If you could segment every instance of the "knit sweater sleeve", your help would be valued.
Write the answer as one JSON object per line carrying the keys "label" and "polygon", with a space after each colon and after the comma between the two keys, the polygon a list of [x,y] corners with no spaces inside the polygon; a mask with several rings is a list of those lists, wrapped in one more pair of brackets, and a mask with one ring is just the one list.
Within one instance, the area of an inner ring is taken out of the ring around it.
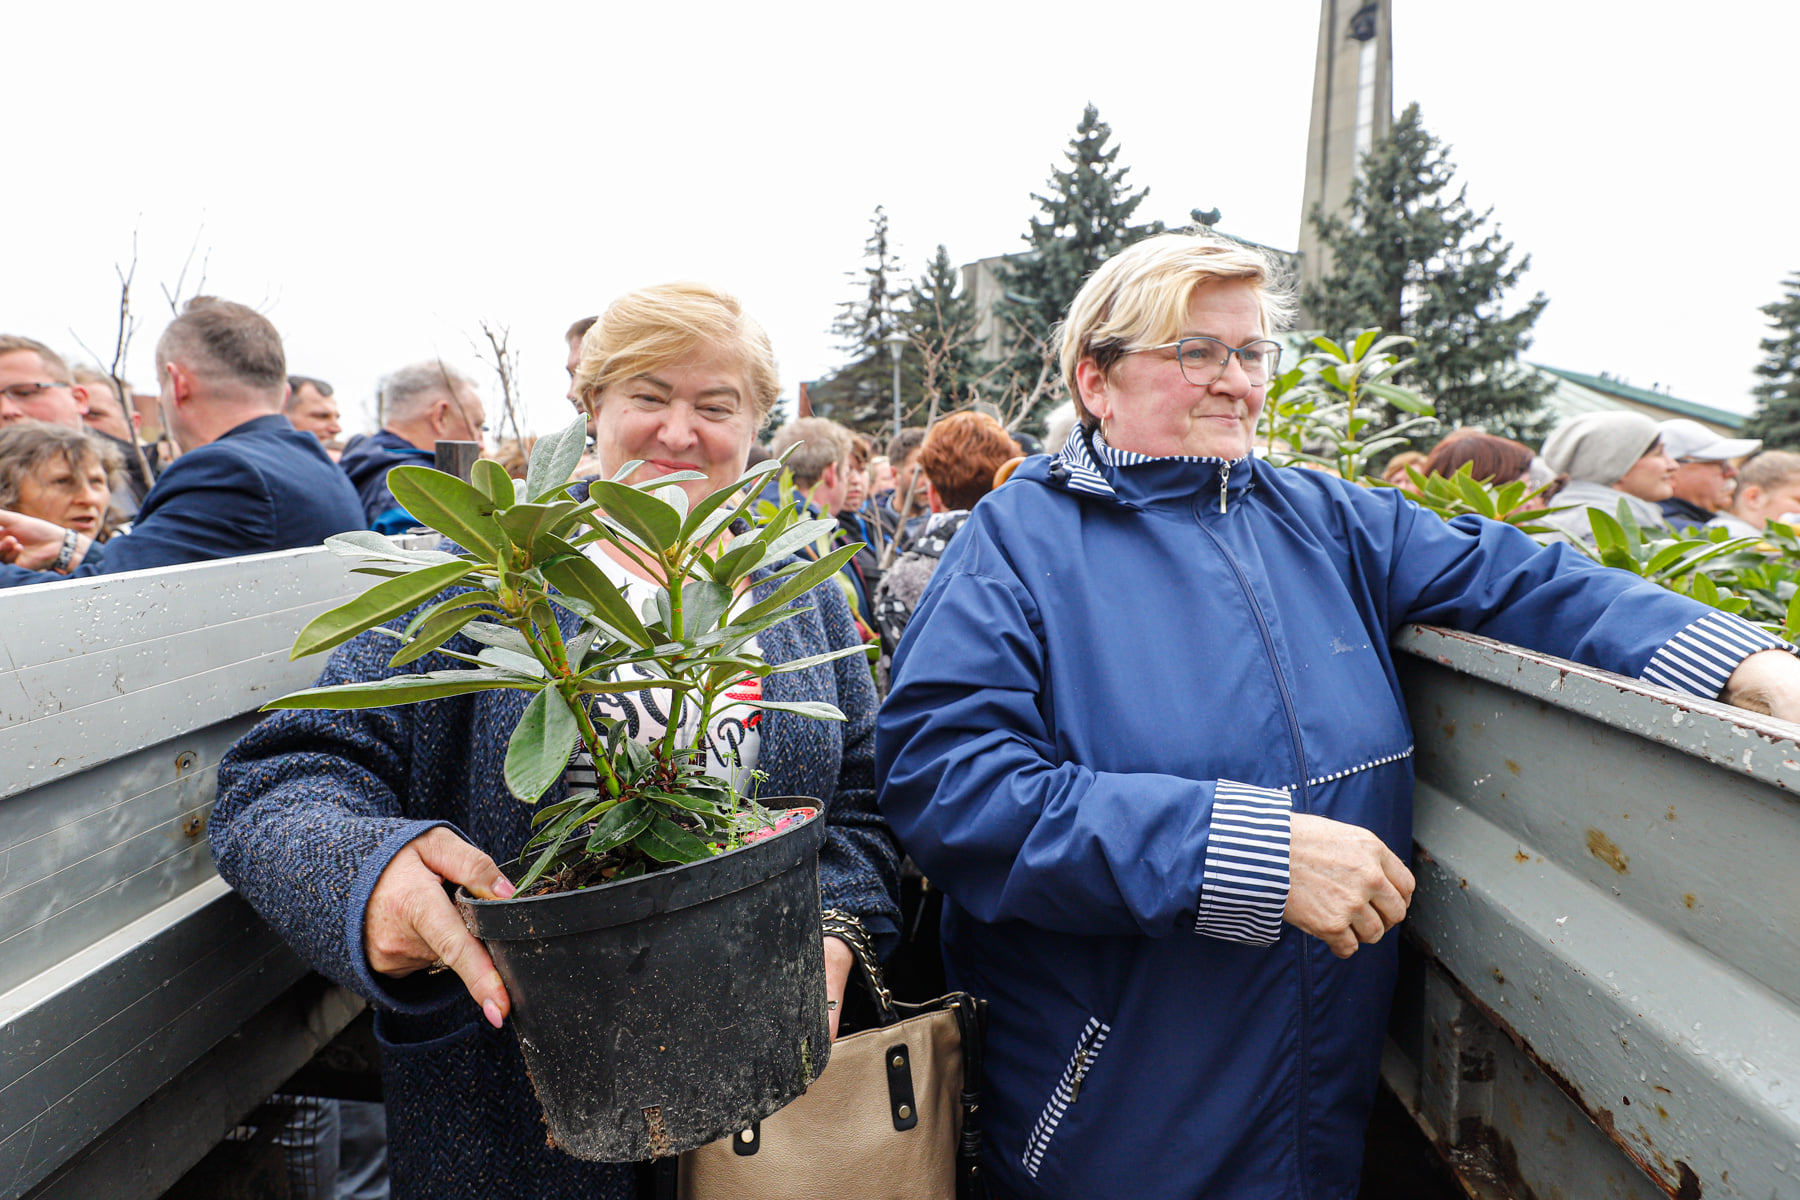
{"label": "knit sweater sleeve", "polygon": [[[449,821],[430,815],[425,798],[411,796],[415,727],[426,720],[468,722],[469,697],[392,708],[345,712],[288,709],[269,716],[233,747],[220,763],[217,799],[208,831],[217,869],[313,968],[378,1004],[401,1011],[425,1011],[454,993],[454,978],[419,975],[402,980],[376,975],[369,967],[363,940],[364,912],[383,869],[408,842]],[[370,632],[336,650],[318,682],[320,686],[388,676],[392,640]],[[428,669],[433,655],[404,670]]]}

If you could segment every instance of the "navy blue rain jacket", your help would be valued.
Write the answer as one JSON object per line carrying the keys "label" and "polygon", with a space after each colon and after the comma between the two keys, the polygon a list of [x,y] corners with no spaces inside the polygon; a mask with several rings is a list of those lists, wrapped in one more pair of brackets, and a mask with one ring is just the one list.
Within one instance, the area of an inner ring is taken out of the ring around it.
{"label": "navy blue rain jacket", "polygon": [[979,504],[942,559],[901,644],[876,737],[880,804],[906,849],[947,896],[942,938],[951,984],[992,1001],[983,1120],[988,1171],[1005,1192],[1023,1198],[1132,1196],[1135,1200],[1347,1200],[1354,1197],[1396,967],[1397,937],[1338,961],[1323,943],[1283,923],[1290,809],[1363,826],[1410,859],[1413,739],[1388,639],[1408,621],[1447,625],[1711,697],[1745,654],[1781,644],[1745,622],[1480,517],[1445,522],[1392,490],[1366,490],[1318,472],[1212,459],[1143,459],[1077,433],[1057,461],[1037,456]]}
{"label": "navy blue rain jacket", "polygon": [[421,449],[386,428],[371,435],[361,435],[351,439],[340,456],[339,465],[354,486],[362,504],[368,529],[387,534],[396,534],[421,524],[396,501],[387,485],[387,475],[396,466],[407,465],[435,466],[435,451]]}

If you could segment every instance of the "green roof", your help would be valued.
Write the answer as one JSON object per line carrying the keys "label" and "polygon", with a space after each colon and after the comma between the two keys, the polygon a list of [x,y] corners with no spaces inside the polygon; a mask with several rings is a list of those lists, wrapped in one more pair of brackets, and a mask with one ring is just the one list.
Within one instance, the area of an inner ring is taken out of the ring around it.
{"label": "green roof", "polygon": [[1666,394],[1636,387],[1613,380],[1540,364],[1531,364],[1536,367],[1575,384],[1634,403],[1668,412],[1673,415],[1707,421],[1735,431],[1741,430],[1748,419],[1746,415],[1676,398]]}

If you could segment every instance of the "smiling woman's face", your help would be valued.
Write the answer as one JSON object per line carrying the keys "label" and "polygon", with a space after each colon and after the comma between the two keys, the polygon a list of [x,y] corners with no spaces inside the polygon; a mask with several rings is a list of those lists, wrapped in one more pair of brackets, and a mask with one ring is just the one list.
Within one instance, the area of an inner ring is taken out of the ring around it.
{"label": "smiling woman's face", "polygon": [[[1076,373],[1085,407],[1099,419],[1109,446],[1158,457],[1182,455],[1236,459],[1249,454],[1267,385],[1251,385],[1236,355],[1213,383],[1202,387],[1186,381],[1171,349],[1125,354],[1106,375],[1087,359]],[[1177,337],[1205,335],[1239,347],[1265,337],[1258,295],[1250,283],[1239,280],[1213,280],[1199,285],[1192,294],[1185,323]]]}
{"label": "smiling woman's face", "polygon": [[682,483],[692,503],[735,481],[743,473],[757,425],[752,394],[744,370],[735,357],[716,350],[703,350],[688,358],[607,387],[596,397],[595,450],[607,477],[634,458],[644,461],[630,479],[636,484],[679,471],[699,471],[707,478]]}
{"label": "smiling woman's face", "polygon": [[20,513],[42,519],[91,537],[97,536],[110,501],[110,490],[104,466],[95,461],[78,468],[60,455],[42,464],[37,470],[19,481],[18,496],[12,507]]}

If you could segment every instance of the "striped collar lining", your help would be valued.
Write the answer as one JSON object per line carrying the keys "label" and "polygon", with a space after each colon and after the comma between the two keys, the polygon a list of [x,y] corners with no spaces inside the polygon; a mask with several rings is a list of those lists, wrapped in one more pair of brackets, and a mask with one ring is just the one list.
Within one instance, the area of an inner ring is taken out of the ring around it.
{"label": "striped collar lining", "polygon": [[1172,461],[1235,467],[1248,461],[1249,455],[1230,460],[1219,457],[1185,455],[1155,456],[1113,448],[1106,443],[1104,436],[1097,427],[1090,431],[1078,425],[1070,434],[1056,459],[1069,473],[1067,485],[1070,489],[1113,498],[1117,493],[1106,477],[1102,467],[1129,467],[1147,463]]}

